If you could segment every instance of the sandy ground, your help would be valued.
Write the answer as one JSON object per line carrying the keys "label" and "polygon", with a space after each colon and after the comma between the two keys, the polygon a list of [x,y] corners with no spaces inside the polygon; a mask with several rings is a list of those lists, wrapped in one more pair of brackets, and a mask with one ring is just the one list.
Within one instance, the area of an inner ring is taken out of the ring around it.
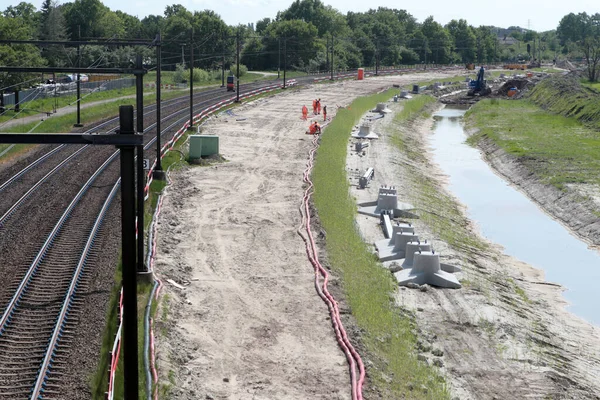
{"label": "sandy ground", "polygon": [[[472,283],[458,290],[434,289],[423,291],[399,288],[396,295],[396,304],[415,312],[420,332],[420,360],[441,366],[442,372],[447,376],[453,396],[460,399],[597,399],[600,395],[600,330],[565,311],[560,287],[544,282],[543,272],[503,254],[498,246],[491,244],[492,250],[486,254],[467,257],[458,253],[436,238],[421,220],[411,220],[422,238],[427,238],[441,255],[443,262],[461,265],[464,271],[457,276]],[[371,143],[363,157],[350,150],[347,162],[349,176],[370,167],[375,168],[375,178],[366,190],[356,189],[357,179],[351,179],[351,193],[360,202],[376,200],[380,185],[391,185],[399,187],[400,201],[410,201],[405,194],[413,190],[407,178],[410,169],[422,172],[426,179],[436,180],[441,191],[446,191],[444,185],[446,178],[431,161],[428,145],[433,122],[432,118],[404,124],[393,123],[391,116],[378,121],[374,129],[381,137]],[[391,146],[389,140],[391,129],[398,129],[420,147],[426,156],[420,163],[409,159]],[[371,243],[384,238],[376,219],[359,215],[357,220],[365,240]],[[468,225],[476,233],[476,228],[466,218],[455,223]],[[401,110],[402,104],[389,103],[393,111]],[[523,289],[528,301],[516,291],[516,285]]]}
{"label": "sandy ground", "polygon": [[302,104],[309,106],[314,98],[321,98],[332,117],[338,105],[345,105],[358,96],[377,91],[393,84],[406,84],[415,80],[436,79],[436,75],[428,73],[411,76],[381,78],[314,86],[255,101],[234,109],[234,115],[222,114],[205,125],[203,132],[220,136],[220,152],[229,162],[211,167],[186,168],[173,173],[173,185],[168,188],[160,221],[157,273],[163,280],[170,279],[185,286],[183,290],[167,282],[162,295],[168,299],[162,303],[157,314],[157,348],[161,384],[171,384],[172,398],[185,399],[346,399],[350,397],[348,371],[345,358],[335,342],[326,307],[315,292],[312,267],[308,262],[303,243],[296,231],[300,222],[299,206],[302,198],[302,176],[308,153],[310,137],[305,135],[308,123],[300,119]]}

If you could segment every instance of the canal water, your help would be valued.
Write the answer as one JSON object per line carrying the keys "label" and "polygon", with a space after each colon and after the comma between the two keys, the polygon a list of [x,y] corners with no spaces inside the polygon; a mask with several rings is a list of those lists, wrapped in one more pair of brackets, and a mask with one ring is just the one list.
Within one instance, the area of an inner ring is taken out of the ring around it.
{"label": "canal water", "polygon": [[467,208],[468,215],[478,226],[482,234],[491,241],[504,246],[505,253],[544,271],[546,280],[563,285],[567,290],[562,294],[570,304],[568,310],[600,327],[600,271],[600,253],[592,250],[583,242],[575,237],[563,226],[547,215],[523,194],[509,185],[507,181],[495,174],[482,157],[479,151],[465,143],[467,137],[463,128],[463,117],[466,111],[458,109],[445,108],[434,115],[436,122],[431,144],[434,150],[434,160],[449,177],[449,189]]}

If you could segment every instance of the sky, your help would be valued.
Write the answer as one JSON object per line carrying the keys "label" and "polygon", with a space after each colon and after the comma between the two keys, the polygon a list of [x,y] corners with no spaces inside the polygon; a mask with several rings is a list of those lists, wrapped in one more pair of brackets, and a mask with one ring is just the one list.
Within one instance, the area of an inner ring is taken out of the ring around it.
{"label": "sky", "polygon": [[[586,11],[589,15],[600,12],[600,2],[596,0],[573,0],[565,1],[531,0],[504,0],[495,2],[496,6],[488,5],[493,3],[488,1],[462,0],[430,0],[426,2],[400,2],[396,0],[380,0],[376,3],[358,0],[322,0],[326,5],[330,5],[345,14],[349,11],[363,12],[371,8],[383,7],[404,9],[421,22],[431,14],[438,23],[445,24],[454,19],[466,19],[471,26],[492,25],[501,27],[518,26],[539,31],[555,29],[562,17],[572,12],[577,13]],[[163,15],[166,5],[180,4],[192,11],[212,10],[219,14],[228,25],[244,24],[254,22],[266,17],[274,18],[277,12],[288,8],[293,0],[136,0],[101,0],[105,5],[114,11],[119,10],[135,16],[141,19],[149,14]],[[5,9],[8,5],[16,3],[20,0],[0,0],[0,9]],[[44,0],[28,0],[39,9]],[[65,0],[59,0],[60,3],[65,3]]]}

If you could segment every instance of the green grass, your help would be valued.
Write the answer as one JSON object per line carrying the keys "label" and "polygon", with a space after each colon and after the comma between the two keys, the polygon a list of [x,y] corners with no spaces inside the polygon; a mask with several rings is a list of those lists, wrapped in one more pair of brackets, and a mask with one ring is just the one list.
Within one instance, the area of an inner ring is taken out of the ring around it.
{"label": "green grass", "polygon": [[600,92],[600,82],[590,82],[590,81],[586,79],[582,79],[580,82],[582,86],[589,88],[596,92]]}
{"label": "green grass", "polygon": [[[315,187],[314,200],[322,226],[327,233],[326,247],[329,261],[342,280],[347,302],[362,333],[361,338],[374,365],[369,371],[369,381],[384,398],[449,399],[444,380],[436,369],[418,361],[416,355],[415,318],[409,313],[404,312],[392,303],[391,298],[397,287],[392,275],[384,269],[363,241],[355,226],[356,204],[349,194],[349,188],[345,168],[348,138],[352,128],[362,115],[378,103],[388,100],[397,91],[389,90],[383,93],[357,99],[346,109],[340,109],[335,118],[325,130],[322,136],[313,173]],[[428,391],[420,390],[422,384]]]}
{"label": "green grass", "polygon": [[474,105],[467,113],[465,117],[468,127],[480,129],[478,133],[470,137],[468,141],[472,145],[486,137],[507,152],[515,156],[525,165],[530,168],[542,182],[563,189],[566,183],[583,183],[600,184],[600,135],[595,131],[585,126],[576,119],[553,114],[544,110],[529,100],[514,101],[506,100],[483,100]]}

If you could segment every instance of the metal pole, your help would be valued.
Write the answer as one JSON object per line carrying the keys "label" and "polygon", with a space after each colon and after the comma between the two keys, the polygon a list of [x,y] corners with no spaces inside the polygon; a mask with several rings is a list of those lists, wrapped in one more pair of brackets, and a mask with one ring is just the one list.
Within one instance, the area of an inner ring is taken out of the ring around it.
{"label": "metal pole", "polygon": [[[122,270],[123,292],[123,318],[124,330],[123,337],[124,359],[124,398],[128,400],[138,400],[138,346],[137,337],[138,333],[137,320],[137,283],[136,278],[135,211],[134,146],[120,146],[121,183],[121,208],[122,230]],[[119,106],[120,126],[120,134],[134,134],[133,115],[133,105]]]}
{"label": "metal pole", "polygon": [[19,112],[20,110],[20,97],[19,95],[20,91],[18,88],[14,90],[15,104],[14,110],[15,112]]}
{"label": "metal pole", "polygon": [[278,38],[278,79],[280,79],[281,55],[281,46],[280,39],[282,38]]}
{"label": "metal pole", "polygon": [[225,42],[224,35],[222,35],[222,83],[221,87],[224,87],[225,85],[225,66],[224,68],[225,62]]}
{"label": "metal pole", "polygon": [[[329,37],[326,37],[326,63],[327,69],[328,71],[330,66],[329,51]],[[317,71],[320,72],[320,71],[321,70]]]}
{"label": "metal pole", "polygon": [[379,57],[379,39],[377,39],[376,42],[376,58],[375,73],[376,77],[378,75]]}
{"label": "metal pole", "polygon": [[192,26],[190,34],[190,104],[189,109],[190,107],[190,121],[188,129],[189,130],[195,129],[193,127],[193,76],[194,62],[193,39],[194,30]]}
{"label": "metal pole", "polygon": [[284,37],[284,62],[283,81],[283,87],[285,90],[286,86],[286,79],[287,61],[287,37]]}
{"label": "metal pole", "polygon": [[[76,89],[77,93],[77,120],[76,124],[73,125],[76,127],[82,127],[81,121],[80,108],[81,95],[80,78],[81,78],[80,73],[77,73]],[[79,69],[81,66],[81,56],[80,47],[78,44],[77,48],[78,66]]]}
{"label": "metal pole", "polygon": [[156,90],[156,124],[157,136],[156,145],[157,143],[156,152],[157,150],[156,159],[156,165],[155,170],[153,174],[154,178],[159,179],[164,179],[164,174],[162,170],[161,157],[161,61],[161,35],[159,31],[156,38],[157,47],[157,67]]}
{"label": "metal pole", "polygon": [[237,75],[236,80],[237,84],[236,97],[236,102],[239,102],[239,94],[240,74],[240,70],[239,72],[240,64],[240,47],[239,28],[236,35],[237,49]]}
{"label": "metal pole", "polygon": [[[76,127],[82,127],[80,116],[80,102],[81,98],[80,85],[80,73],[77,73],[76,89],[77,95],[77,109],[76,113],[77,117],[77,122],[73,125]],[[78,43],[77,48],[77,65],[79,69],[81,66],[81,55],[80,46]],[[80,25],[78,25],[78,37],[80,40],[81,36],[81,32]]]}
{"label": "metal pole", "polygon": [[[144,159],[143,146],[140,145],[136,147],[137,161],[136,159],[137,176],[137,230],[138,234],[137,243],[137,272],[145,272],[147,269],[144,264],[144,196],[145,182]],[[143,74],[139,72],[136,76],[136,109],[137,133],[142,135],[144,130],[143,93]],[[143,66],[141,55],[136,55],[136,68],[141,70]]]}
{"label": "metal pole", "polygon": [[331,38],[331,79],[333,82],[334,78],[334,37],[332,33]]}

